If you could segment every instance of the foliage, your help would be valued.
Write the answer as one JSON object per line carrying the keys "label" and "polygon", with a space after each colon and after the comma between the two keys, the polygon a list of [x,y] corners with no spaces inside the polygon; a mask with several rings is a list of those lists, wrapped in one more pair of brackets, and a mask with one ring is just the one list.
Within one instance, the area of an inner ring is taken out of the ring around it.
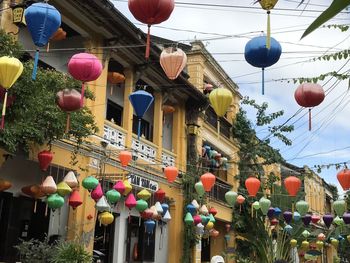
{"label": "foliage", "polygon": [[31,239],[27,241],[20,239],[20,243],[16,246],[14,247],[18,250],[20,257],[20,261],[23,263],[44,263],[49,261],[53,253],[52,247],[53,246],[49,244],[49,238],[46,236],[44,240],[42,241],[35,239]]}
{"label": "foliage", "polygon": [[92,255],[88,252],[85,249],[83,245],[78,242],[74,241],[61,241],[55,246],[51,262],[54,263],[64,263],[68,262],[75,263],[88,263],[92,262]]}
{"label": "foliage", "polygon": [[337,200],[339,196],[338,191],[338,189],[336,185],[328,183],[328,188],[332,194],[332,196],[333,200]]}
{"label": "foliage", "polygon": [[[66,114],[59,109],[55,102],[57,92],[65,88],[71,88],[80,89],[80,84],[67,75],[63,73],[48,69],[38,69],[37,78],[34,82],[31,77],[33,66],[32,62],[24,62],[24,70],[21,76],[11,89],[9,89],[9,96],[14,96],[16,101],[8,108],[5,123],[5,128],[0,134],[0,146],[11,152],[15,153],[20,148],[27,152],[33,143],[41,145],[45,143],[51,144],[52,141],[69,137],[73,137],[76,142],[81,143],[84,138],[96,132],[97,128],[90,110],[86,107],[76,112],[71,113],[71,128],[68,134],[64,134],[66,122]],[[6,49],[0,49],[0,56],[12,54],[12,55],[20,58],[22,52],[19,45],[15,42],[4,32],[0,32],[0,46],[6,46]],[[86,97],[93,99],[92,93],[88,91]]]}

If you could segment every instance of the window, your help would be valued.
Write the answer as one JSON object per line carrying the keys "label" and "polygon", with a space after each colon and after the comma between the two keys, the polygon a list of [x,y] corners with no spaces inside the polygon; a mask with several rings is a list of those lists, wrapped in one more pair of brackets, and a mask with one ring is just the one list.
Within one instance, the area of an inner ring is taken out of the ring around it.
{"label": "window", "polygon": [[[151,141],[153,140],[153,126],[147,121],[143,119],[141,119],[141,128],[140,137],[143,137],[148,140]],[[137,116],[134,115],[133,118],[133,133],[137,134],[138,128],[138,120]]]}
{"label": "window", "polygon": [[106,119],[120,126],[122,125],[122,120],[123,108],[110,100],[108,100],[107,103]]}

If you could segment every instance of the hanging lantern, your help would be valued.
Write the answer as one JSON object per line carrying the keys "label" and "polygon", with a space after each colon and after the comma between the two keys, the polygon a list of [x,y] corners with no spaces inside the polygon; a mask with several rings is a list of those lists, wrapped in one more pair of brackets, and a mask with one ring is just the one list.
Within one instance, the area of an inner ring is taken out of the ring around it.
{"label": "hanging lantern", "polygon": [[231,228],[231,224],[227,224],[229,223],[225,224],[225,228],[227,233],[230,232]]}
{"label": "hanging lantern", "polygon": [[192,225],[194,224],[194,220],[190,212],[187,212],[185,217],[184,221],[186,225]]}
{"label": "hanging lantern", "polygon": [[175,112],[175,107],[174,107],[170,105],[163,104],[162,106],[162,110],[164,114],[173,114],[171,113]]}
{"label": "hanging lantern", "polygon": [[343,200],[336,200],[333,204],[333,208],[336,214],[336,215],[341,216],[343,215],[346,209],[346,202]]}
{"label": "hanging lantern", "polygon": [[169,209],[169,205],[166,203],[162,203],[161,206],[163,210],[163,214],[162,212],[163,216]]}
{"label": "hanging lantern", "polygon": [[75,209],[83,203],[80,195],[78,190],[74,190],[70,196],[69,199],[69,206],[70,206],[74,209]]}
{"label": "hanging lantern", "polygon": [[291,239],[290,242],[290,246],[293,248],[297,246],[297,240],[293,239]]}
{"label": "hanging lantern", "polygon": [[60,41],[66,39],[66,34],[67,36],[66,30],[65,32],[62,28],[58,28],[56,32],[54,33],[50,39],[52,41]]}
{"label": "hanging lantern", "polygon": [[274,215],[275,217],[279,217],[279,216],[282,212],[280,208],[276,207],[274,209]]}
{"label": "hanging lantern", "polygon": [[333,221],[333,215],[329,214],[325,214],[323,217],[323,221],[324,223],[327,227],[328,228],[330,227]]}
{"label": "hanging lantern", "polygon": [[156,201],[163,202],[166,194],[165,191],[159,188],[154,194],[154,197]]}
{"label": "hanging lantern", "polygon": [[209,94],[213,91],[213,87],[214,88],[212,84],[208,83],[205,83],[204,85],[203,92],[205,95]]}
{"label": "hanging lantern", "polygon": [[74,89],[65,89],[61,91],[59,91],[56,95],[56,102],[59,108],[63,111],[67,112],[66,127],[66,128],[65,132],[68,133],[70,128],[70,113],[78,110],[81,109],[80,97],[81,97],[80,93]]}
{"label": "hanging lantern", "polygon": [[119,154],[119,159],[122,166],[124,167],[128,166],[129,163],[132,159],[132,153],[128,151],[121,151]]}
{"label": "hanging lantern", "polygon": [[53,153],[49,151],[45,150],[42,151],[38,153],[38,158],[40,169],[45,172],[51,163],[51,162],[53,158]]}
{"label": "hanging lantern", "polygon": [[0,128],[4,130],[4,123],[5,119],[6,109],[8,94],[8,89],[10,89],[17,80],[22,73],[23,71],[23,64],[16,58],[4,56],[0,58],[0,86],[5,89],[5,93],[3,102],[2,115],[1,124]]}
{"label": "hanging lantern", "polygon": [[245,199],[242,195],[238,195],[237,198],[237,202],[240,206],[240,213],[241,211],[241,207],[245,200]]}
{"label": "hanging lantern", "polygon": [[117,191],[114,189],[112,189],[106,192],[106,197],[108,202],[113,205],[117,203],[120,199],[121,198],[121,194]]}
{"label": "hanging lantern", "polygon": [[160,56],[160,64],[165,73],[169,79],[173,80],[177,78],[182,71],[186,65],[187,61],[187,57],[185,53],[179,48],[168,47],[163,50]]}
{"label": "hanging lantern", "polygon": [[130,211],[132,208],[136,206],[136,200],[133,194],[131,192],[127,197],[127,199],[125,201],[125,206],[129,208]]}
{"label": "hanging lantern", "polygon": [[298,178],[294,176],[290,176],[285,179],[284,180],[284,185],[288,193],[291,197],[295,197],[297,194],[301,186],[301,180]]}
{"label": "hanging lantern", "polygon": [[108,72],[107,79],[108,83],[113,84],[111,85],[116,85],[124,82],[125,80],[125,76],[122,74],[118,72]]}
{"label": "hanging lantern", "polygon": [[151,193],[145,189],[141,190],[141,191],[137,193],[137,197],[140,199],[142,199],[146,201],[151,197]]}
{"label": "hanging lantern", "polygon": [[97,79],[101,75],[102,71],[102,64],[99,59],[95,56],[91,54],[85,53],[79,53],[72,56],[68,63],[68,72],[72,75],[74,79],[82,81],[82,84],[80,100],[80,107],[83,107],[83,103],[85,90],[85,82],[93,81]]}
{"label": "hanging lantern", "polygon": [[350,213],[347,212],[343,214],[343,219],[345,224],[350,224]]}
{"label": "hanging lantern", "polygon": [[141,126],[141,120],[143,116],[148,109],[150,107],[154,100],[153,96],[149,93],[145,91],[141,90],[139,90],[134,92],[129,95],[129,100],[131,103],[138,118],[138,140],[140,140]]}
{"label": "hanging lantern", "polygon": [[335,225],[336,223],[337,226],[341,226],[345,224],[344,223],[343,219],[342,219],[338,216],[337,215],[333,221]]}
{"label": "hanging lantern", "polygon": [[36,78],[37,68],[39,57],[39,47],[43,47],[48,44],[49,40],[53,35],[59,28],[61,24],[61,16],[57,9],[53,6],[45,2],[43,3],[35,3],[28,7],[25,11],[25,20],[27,24],[27,27],[31,35],[32,39],[34,43],[37,47],[34,60],[34,66],[32,75],[32,79],[35,80]]}
{"label": "hanging lantern", "polygon": [[324,100],[325,96],[325,94],[323,88],[319,84],[313,83],[304,83],[299,86],[295,91],[294,95],[295,99],[300,106],[309,108],[309,130],[311,130],[311,107],[314,107],[319,105]]}
{"label": "hanging lantern", "polygon": [[56,193],[57,189],[57,186],[52,176],[47,176],[43,182],[41,186],[41,191],[47,195],[53,194]]}
{"label": "hanging lantern", "polygon": [[74,172],[73,171],[69,171],[65,176],[63,180],[63,182],[65,182],[69,187],[73,189],[77,187],[78,187],[78,181],[76,177]]}
{"label": "hanging lantern", "polygon": [[266,47],[269,49],[271,45],[271,39],[270,14],[270,10],[273,9],[276,4],[278,0],[259,0],[259,2],[262,8],[267,11],[267,32],[266,43]]}
{"label": "hanging lantern", "polygon": [[187,212],[191,213],[192,216],[196,214],[197,210],[192,204],[188,204],[186,207]]}
{"label": "hanging lantern", "polygon": [[161,220],[166,223],[167,223],[171,220],[171,216],[169,211],[166,211],[164,215]]}
{"label": "hanging lantern", "polygon": [[346,168],[337,173],[337,178],[344,191],[346,191],[350,189],[350,170]]}
{"label": "hanging lantern", "polygon": [[206,205],[203,204],[200,209],[200,213],[204,215],[207,215],[209,212],[206,206]]}
{"label": "hanging lantern", "polygon": [[97,211],[102,212],[106,211],[110,211],[111,209],[111,208],[107,201],[105,196],[102,196],[97,202],[95,206]]}
{"label": "hanging lantern", "polygon": [[293,213],[289,211],[285,211],[284,213],[283,211],[283,217],[286,223],[289,224],[291,221],[293,217]]}
{"label": "hanging lantern", "polygon": [[144,222],[145,229],[146,233],[151,234],[152,234],[155,227],[155,221],[151,220],[148,220]]}
{"label": "hanging lantern", "polygon": [[217,238],[219,235],[219,231],[218,231],[214,229],[211,231],[210,231],[209,235],[214,238]]}
{"label": "hanging lantern", "polygon": [[136,201],[136,204],[135,209],[140,212],[141,212],[145,211],[148,207],[148,203],[144,200],[142,199],[140,199]]}
{"label": "hanging lantern", "polygon": [[323,248],[324,244],[324,242],[319,240],[319,241],[316,242],[316,245],[317,249],[321,250]]}
{"label": "hanging lantern", "polygon": [[333,238],[332,237],[331,242],[332,246],[335,248],[337,248],[339,244],[339,241],[337,239]]}
{"label": "hanging lantern", "polygon": [[275,208],[271,207],[268,209],[267,216],[270,220],[274,217],[274,209]]}
{"label": "hanging lantern", "polygon": [[294,212],[293,215],[294,222],[295,220],[296,222],[300,220],[301,219],[301,215],[297,212]]}
{"label": "hanging lantern", "polygon": [[62,181],[58,184],[57,185],[57,193],[61,196],[63,197],[71,193],[72,191],[72,190],[68,185],[68,184]]}
{"label": "hanging lantern", "polygon": [[250,197],[255,197],[257,193],[259,190],[261,184],[260,180],[255,177],[249,177],[249,178],[245,180],[245,186],[248,192]]}
{"label": "hanging lantern", "polygon": [[199,205],[197,201],[194,199],[193,199],[191,203],[197,210],[199,209]]}
{"label": "hanging lantern", "polygon": [[281,45],[275,39],[271,37],[271,46],[267,47],[267,36],[260,36],[252,39],[246,44],[245,49],[245,53],[244,55],[247,62],[252,66],[262,68],[262,93],[264,96],[264,69],[273,65],[278,61],[281,55],[282,51]]}
{"label": "hanging lantern", "polygon": [[99,183],[98,179],[96,179],[96,178],[92,176],[87,176],[89,177],[84,178],[82,182],[82,186],[89,191],[91,191],[97,187]]}
{"label": "hanging lantern", "polygon": [[202,223],[205,227],[210,220],[210,218],[204,215],[200,215],[202,222]]}
{"label": "hanging lantern", "polygon": [[257,215],[257,210],[261,209],[260,208],[260,205],[258,201],[256,201],[252,203],[252,206],[253,208],[256,212],[256,217]]}
{"label": "hanging lantern", "polygon": [[261,197],[259,201],[261,212],[262,210],[263,215],[265,215],[266,216],[271,205],[271,201],[268,199],[264,197],[262,197],[262,199]]}
{"label": "hanging lantern", "polygon": [[292,226],[288,224],[288,226],[287,224],[284,228],[284,231],[289,234],[292,232],[293,228]]}
{"label": "hanging lantern", "polygon": [[123,194],[125,191],[125,186],[123,182],[124,181],[118,180],[113,187],[113,189],[115,189],[117,191],[121,194]]}
{"label": "hanging lantern", "polygon": [[164,173],[166,177],[168,182],[170,183],[174,182],[176,178],[178,175],[178,169],[176,167],[170,166],[168,166],[164,168]]}
{"label": "hanging lantern", "polygon": [[321,219],[320,216],[314,214],[311,216],[311,220],[313,224],[317,224],[320,219]]}
{"label": "hanging lantern", "polygon": [[304,240],[303,242],[302,240],[301,248],[305,249],[309,248],[310,243],[306,240]]}
{"label": "hanging lantern", "polygon": [[302,220],[305,226],[309,226],[310,223],[312,218],[310,214],[305,214],[307,215],[302,216]]}
{"label": "hanging lantern", "polygon": [[102,225],[106,226],[112,223],[113,223],[114,219],[114,217],[112,213],[105,211],[106,212],[102,212],[98,217],[99,220]]}
{"label": "hanging lantern", "polygon": [[196,225],[196,234],[199,235],[203,235],[204,233],[204,225],[201,223],[200,223]]}
{"label": "hanging lantern", "polygon": [[35,199],[37,199],[41,198],[45,196],[45,194],[42,190],[40,185],[30,185],[22,188],[21,191],[25,194]]}
{"label": "hanging lantern", "polygon": [[203,196],[205,192],[202,182],[201,181],[196,183],[195,184],[195,190],[199,197],[202,197]]}
{"label": "hanging lantern", "polygon": [[217,130],[218,136],[220,133],[220,117],[224,117],[228,109],[232,102],[233,98],[232,92],[225,88],[218,88],[216,89],[215,89],[210,93],[209,98],[210,103],[214,110],[217,116]]}
{"label": "hanging lantern", "polygon": [[155,0],[146,1],[140,0],[128,0],[128,6],[130,11],[135,18],[142,23],[147,24],[148,28],[146,47],[145,58],[148,59],[150,55],[150,29],[151,25],[158,24],[163,22],[167,20],[170,16],[174,8],[174,0],[161,0],[163,1]]}
{"label": "hanging lantern", "polygon": [[213,215],[211,214],[209,214],[209,222],[211,222],[215,224],[216,221]]}
{"label": "hanging lantern", "polygon": [[5,191],[10,188],[11,188],[12,185],[11,182],[7,181],[7,180],[0,178],[0,192]]}
{"label": "hanging lantern", "polygon": [[233,191],[229,191],[225,193],[225,199],[228,204],[232,207],[233,207],[237,199],[238,194],[235,192]]}
{"label": "hanging lantern", "polygon": [[210,192],[212,187],[214,186],[216,179],[215,175],[211,174],[213,173],[206,172],[208,173],[203,174],[200,179],[203,185],[203,187],[206,192]]}
{"label": "hanging lantern", "polygon": [[100,183],[99,182],[95,189],[92,190],[91,194],[91,198],[95,200],[97,202],[103,195],[103,191]]}
{"label": "hanging lantern", "polygon": [[153,206],[150,207],[150,209],[152,212],[152,219],[157,220],[159,219],[160,215],[159,216],[156,208],[154,204]]}
{"label": "hanging lantern", "polygon": [[298,212],[299,212],[301,216],[305,215],[308,211],[309,209],[309,205],[306,201],[302,200],[298,201],[296,204],[296,208]]}
{"label": "hanging lantern", "polygon": [[159,203],[161,202],[156,202],[155,205],[154,204],[156,210],[159,215],[162,215],[163,213],[163,209],[161,204]]}
{"label": "hanging lantern", "polygon": [[202,222],[202,220],[200,216],[201,215],[193,215],[194,225],[197,225]]}
{"label": "hanging lantern", "polygon": [[218,211],[213,207],[212,206],[209,210],[209,214],[212,214],[213,216],[217,216],[216,215]]}
{"label": "hanging lantern", "polygon": [[55,193],[48,196],[47,200],[47,204],[49,208],[54,210],[62,207],[64,203],[64,198],[58,194]]}
{"label": "hanging lantern", "polygon": [[146,209],[142,212],[140,214],[142,218],[147,219],[151,219],[153,214],[153,211],[149,208]]}
{"label": "hanging lantern", "polygon": [[318,233],[317,239],[320,241],[324,241],[326,238],[325,234],[321,233],[319,235]]}
{"label": "hanging lantern", "polygon": [[279,222],[279,220],[275,218],[273,218],[270,220],[270,224],[273,226],[277,225]]}
{"label": "hanging lantern", "polygon": [[127,179],[123,181],[123,183],[125,187],[124,196],[128,195],[132,190],[132,186],[128,180]]}
{"label": "hanging lantern", "polygon": [[205,227],[207,230],[211,230],[214,226],[214,223],[209,221],[206,225]]}

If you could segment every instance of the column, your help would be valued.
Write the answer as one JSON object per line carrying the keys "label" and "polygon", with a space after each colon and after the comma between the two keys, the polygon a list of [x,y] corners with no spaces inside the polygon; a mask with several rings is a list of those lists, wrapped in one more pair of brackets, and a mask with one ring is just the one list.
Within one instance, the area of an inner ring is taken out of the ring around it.
{"label": "column", "polygon": [[125,142],[125,147],[130,149],[132,144],[132,137],[133,117],[133,108],[131,103],[129,100],[129,95],[133,92],[134,84],[134,72],[130,69],[126,69],[124,70],[125,78],[124,99],[123,118],[123,124],[122,122],[123,127],[127,132]]}
{"label": "column", "polygon": [[158,147],[156,158],[156,159],[161,161],[162,159],[162,140],[163,120],[163,116],[162,105],[163,101],[162,99],[162,95],[159,91],[154,94],[154,107],[153,128],[153,143],[157,145]]}

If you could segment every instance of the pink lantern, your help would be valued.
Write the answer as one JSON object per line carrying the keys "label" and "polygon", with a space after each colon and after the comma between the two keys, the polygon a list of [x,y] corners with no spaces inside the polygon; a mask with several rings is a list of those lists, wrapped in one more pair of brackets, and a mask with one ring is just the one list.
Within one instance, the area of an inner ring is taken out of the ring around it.
{"label": "pink lantern", "polygon": [[127,198],[125,202],[125,206],[129,208],[130,210],[134,207],[135,207],[137,203],[135,197],[132,193],[130,193]]}
{"label": "pink lantern", "polygon": [[102,64],[99,59],[95,56],[91,54],[85,53],[79,53],[74,55],[73,55],[68,64],[68,72],[76,79],[82,81],[81,100],[81,106],[83,106],[84,91],[85,91],[84,83],[87,82],[96,80],[101,74],[102,72]]}
{"label": "pink lantern", "polygon": [[120,193],[121,194],[123,194],[124,193],[126,188],[123,182],[124,181],[118,180],[114,186],[113,185],[113,189],[114,189]]}
{"label": "pink lantern", "polygon": [[100,183],[99,182],[97,186],[91,193],[91,198],[93,199],[97,202],[103,195],[103,193],[102,188]]}
{"label": "pink lantern", "polygon": [[186,65],[187,61],[187,57],[185,53],[180,49],[178,48],[174,49],[173,47],[169,47],[165,49],[161,52],[160,59],[160,64],[169,79],[173,80],[177,78]]}

